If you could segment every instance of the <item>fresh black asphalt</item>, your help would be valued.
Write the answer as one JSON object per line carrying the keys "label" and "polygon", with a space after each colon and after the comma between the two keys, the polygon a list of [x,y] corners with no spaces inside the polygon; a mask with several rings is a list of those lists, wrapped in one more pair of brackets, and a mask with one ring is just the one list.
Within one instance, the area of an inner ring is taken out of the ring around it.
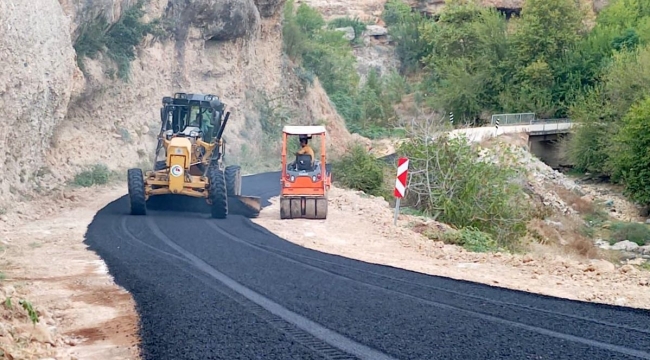
{"label": "fresh black asphalt", "polygon": [[[97,213],[87,232],[86,243],[103,258],[116,282],[133,294],[140,317],[142,358],[151,360],[212,359],[409,359],[650,359],[650,311],[570,301],[422,274],[358,261],[302,248],[274,235],[241,216],[231,215],[225,220],[214,220],[202,212],[152,211],[146,216],[130,216],[127,196],[111,203]],[[244,177],[243,193],[268,199],[279,192],[279,172]],[[293,222],[287,219],[286,226],[291,229]]]}

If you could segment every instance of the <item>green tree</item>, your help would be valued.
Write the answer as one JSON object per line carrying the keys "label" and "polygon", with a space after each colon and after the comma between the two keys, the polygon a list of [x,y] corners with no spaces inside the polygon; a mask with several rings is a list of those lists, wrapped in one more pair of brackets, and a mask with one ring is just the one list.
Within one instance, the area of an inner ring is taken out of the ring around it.
{"label": "green tree", "polygon": [[498,95],[503,89],[503,85],[501,64],[508,54],[506,18],[495,10],[482,7],[473,2],[452,1],[447,4],[438,21],[424,23],[420,29],[422,40],[430,50],[428,55],[422,59],[431,81],[427,91],[432,93],[430,105],[437,109],[453,112],[459,120],[466,122],[476,120],[482,111],[496,108],[499,103]]}
{"label": "green tree", "polygon": [[606,71],[602,78],[605,88],[606,94],[614,109],[619,117],[623,117],[632,104],[649,95],[650,89],[650,45],[631,51],[616,52],[612,59],[611,65],[607,67]]}
{"label": "green tree", "polygon": [[307,40],[306,36],[302,31],[296,19],[296,15],[294,13],[294,0],[289,0],[285,3],[284,12],[284,17],[282,30],[283,36],[283,50],[291,59],[299,59],[302,54]]}
{"label": "green tree", "polygon": [[426,21],[420,13],[411,11],[410,6],[401,0],[388,0],[384,7],[385,10],[382,16],[388,27],[388,31],[396,43],[395,52],[400,62],[400,72],[404,74],[412,73],[420,68],[420,60],[428,54],[428,48],[421,38],[420,33],[420,28]]}
{"label": "green tree", "polygon": [[523,6],[520,20],[514,22],[514,31],[510,38],[513,56],[508,62],[510,67],[507,76],[511,81],[508,86],[508,90],[502,97],[504,107],[522,111],[526,110],[535,112],[542,116],[553,116],[557,112],[562,110],[565,99],[553,94],[558,92],[564,95],[571,91],[566,89],[557,89],[556,85],[562,85],[560,78],[568,74],[557,74],[557,63],[564,59],[567,53],[574,50],[578,44],[582,34],[586,32],[583,24],[584,14],[582,10],[574,0],[526,0]]}
{"label": "green tree", "polygon": [[617,125],[614,111],[611,107],[604,93],[602,86],[599,86],[582,95],[570,110],[570,117],[582,126],[577,127],[568,145],[568,158],[578,171],[604,174],[609,173],[607,166],[610,153],[610,140],[615,133]]}
{"label": "green tree", "polygon": [[303,32],[308,35],[313,35],[326,24],[321,14],[316,9],[309,7],[307,4],[303,3],[297,9],[296,17],[296,21],[298,25]]}
{"label": "green tree", "polygon": [[615,138],[616,150],[612,157],[612,163],[614,167],[614,175],[616,179],[621,179],[625,186],[625,193],[633,200],[644,205],[650,205],[650,165],[650,97],[647,97],[633,106],[623,119],[621,129]]}

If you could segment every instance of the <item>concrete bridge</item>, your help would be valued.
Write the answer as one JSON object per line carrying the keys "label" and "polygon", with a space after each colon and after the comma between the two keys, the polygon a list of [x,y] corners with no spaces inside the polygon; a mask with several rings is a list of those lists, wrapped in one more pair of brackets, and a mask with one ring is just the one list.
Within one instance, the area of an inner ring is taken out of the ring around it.
{"label": "concrete bridge", "polygon": [[[554,168],[559,168],[560,166],[557,142],[562,136],[569,134],[572,128],[577,125],[568,118],[556,119],[537,119],[533,113],[528,114],[501,114],[492,116],[492,124],[487,126],[467,128],[455,129],[448,132],[451,137],[464,136],[472,142],[480,142],[499,135],[517,133],[522,134],[527,139],[529,151],[545,163]],[[396,154],[392,153],[381,157],[391,163],[395,161]],[[499,127],[495,127],[498,119]]]}
{"label": "concrete bridge", "polygon": [[[493,115],[491,125],[477,128],[470,128],[456,129],[449,132],[451,137],[462,135],[466,136],[471,142],[479,142],[489,138],[505,134],[518,133],[525,133],[527,136],[529,151],[551,167],[556,168],[560,166],[558,146],[557,141],[570,132],[575,125],[569,118],[555,119],[538,119],[532,114],[505,114]],[[499,120],[499,127],[495,126]]]}

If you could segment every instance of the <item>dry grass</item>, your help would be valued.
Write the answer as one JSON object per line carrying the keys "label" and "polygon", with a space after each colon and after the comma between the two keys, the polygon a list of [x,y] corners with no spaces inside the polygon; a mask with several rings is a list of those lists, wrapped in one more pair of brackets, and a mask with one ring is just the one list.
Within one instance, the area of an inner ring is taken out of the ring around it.
{"label": "dry grass", "polygon": [[528,229],[533,240],[536,242],[544,245],[558,247],[570,254],[588,258],[601,258],[603,254],[599,250],[592,241],[585,233],[585,225],[581,218],[574,216],[555,216],[546,220],[536,219],[531,220],[528,225]]}
{"label": "dry grass", "polygon": [[553,190],[563,201],[573,209],[582,215],[598,215],[602,213],[601,209],[598,204],[594,202],[592,198],[588,196],[582,196],[573,191],[561,186],[556,186]]}

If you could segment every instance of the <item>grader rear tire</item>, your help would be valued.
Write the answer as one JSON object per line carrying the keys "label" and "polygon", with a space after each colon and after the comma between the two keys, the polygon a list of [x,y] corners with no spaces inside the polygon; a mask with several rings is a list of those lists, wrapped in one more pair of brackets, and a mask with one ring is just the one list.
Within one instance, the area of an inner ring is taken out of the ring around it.
{"label": "grader rear tire", "polygon": [[225,219],[228,213],[228,207],[226,186],[226,182],[224,172],[216,166],[211,166],[208,171],[209,185],[209,195],[211,202],[211,214],[212,218]]}
{"label": "grader rear tire", "polygon": [[145,186],[143,174],[142,170],[138,168],[134,168],[127,171],[127,175],[128,191],[130,203],[131,215],[146,215],[147,209],[146,209]]}
{"label": "grader rear tire", "polygon": [[241,194],[242,181],[241,174],[241,167],[238,165],[230,165],[225,168],[225,178],[228,196],[240,196]]}

